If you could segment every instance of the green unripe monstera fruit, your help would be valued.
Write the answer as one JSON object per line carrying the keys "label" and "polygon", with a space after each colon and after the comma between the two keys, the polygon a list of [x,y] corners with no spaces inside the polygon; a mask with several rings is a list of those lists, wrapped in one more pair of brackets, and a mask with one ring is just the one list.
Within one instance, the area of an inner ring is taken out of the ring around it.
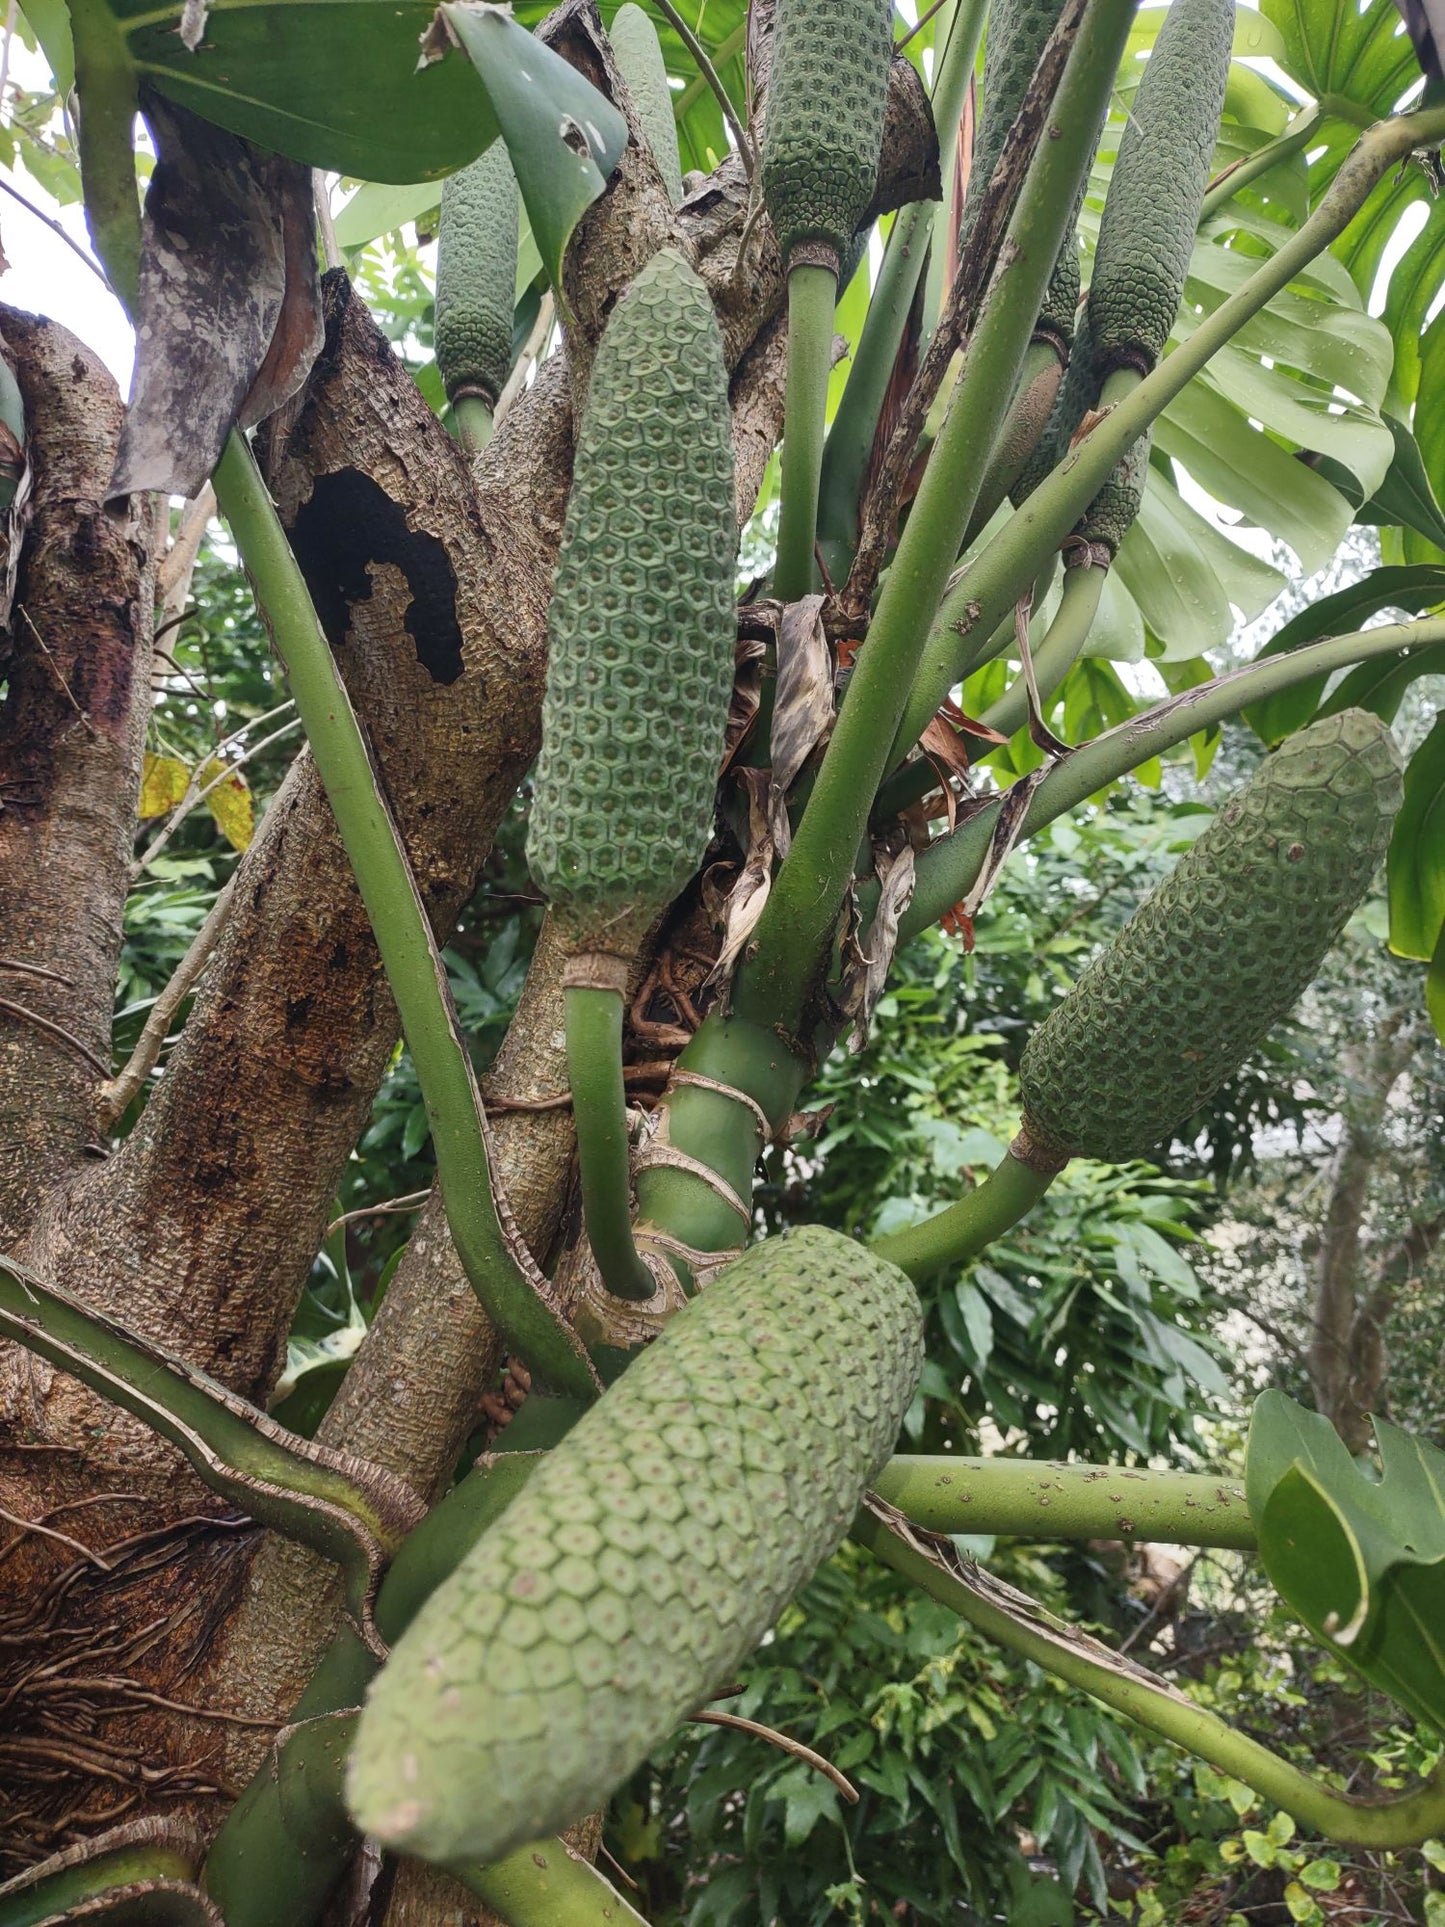
{"label": "green unripe monstera fruit", "polygon": [[435,355],[449,400],[475,394],[494,406],[507,378],[511,361],[518,244],[519,189],[504,141],[497,139],[474,163],[448,178],[442,189],[435,313]]}
{"label": "green unripe monstera fruit", "polygon": [[609,913],[664,908],[697,868],[708,844],[733,679],[736,629],[733,571],[736,537],[731,419],[721,337],[708,291],[679,252],[664,248],[636,275],[609,320],[595,359],[578,441],[574,477],[549,614],[549,654],[528,854],[533,874],[554,904]]}
{"label": "green unripe monstera fruit", "polygon": [[1299,998],[1366,891],[1383,856],[1402,793],[1401,763],[1390,733],[1375,715],[1354,708],[1315,723],[1290,739],[1232,796],[1171,873],[1032,1036],[1020,1064],[1026,1126],[1061,1151],[1117,1162],[1144,1155],[1219,1088]]}
{"label": "green unripe monstera fruit", "polygon": [[1175,0],[1167,12],[1137,90],[1120,144],[1100,226],[1087,306],[1100,380],[1118,366],[1131,365],[1147,375],[1163,352],[1180,304],[1218,133],[1228,77],[1235,20],[1235,0]]}
{"label": "green unripe monstera fruit", "polygon": [[761,160],[763,197],[787,266],[798,247],[815,243],[844,259],[873,197],[880,161],[892,47],[893,0],[778,0]]}
{"label": "green unripe monstera fruit", "polygon": [[736,1671],[798,1587],[838,1545],[868,1484],[890,1452],[922,1366],[922,1315],[905,1274],[836,1232],[807,1227],[750,1249],[688,1304],[547,1458],[504,1514],[425,1604],[372,1687],[351,1756],[347,1799],[360,1828],[389,1846],[436,1861],[490,1860],[584,1816]]}
{"label": "green unripe monstera fruit", "polygon": [[674,206],[680,204],[684,192],[673,98],[658,34],[649,16],[632,0],[627,0],[616,14],[608,34],[618,63],[632,95],[637,114]]}

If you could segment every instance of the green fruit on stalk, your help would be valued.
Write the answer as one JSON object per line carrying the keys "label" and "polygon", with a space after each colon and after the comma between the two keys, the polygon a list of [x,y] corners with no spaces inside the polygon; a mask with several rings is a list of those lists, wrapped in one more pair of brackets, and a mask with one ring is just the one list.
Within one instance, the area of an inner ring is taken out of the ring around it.
{"label": "green fruit on stalk", "polygon": [[1084,541],[1105,546],[1114,558],[1138,515],[1147,483],[1153,435],[1152,427],[1127,450],[1073,532]]}
{"label": "green fruit on stalk", "polygon": [[553,903],[610,915],[664,908],[697,869],[708,844],[734,674],[736,624],[733,575],[736,540],[731,412],[721,338],[708,291],[679,252],[664,248],[647,263],[617,303],[595,357],[578,443],[573,484],[549,613],[549,655],[528,853],[533,875]]}
{"label": "green fruit on stalk", "polygon": [[390,1847],[442,1863],[492,1858],[581,1818],[635,1770],[678,1724],[730,1679],[799,1586],[838,1545],[869,1482],[891,1451],[922,1366],[922,1309],[906,1275],[840,1234],[814,1226],[768,1240],[737,1259],[674,1319],[551,1453],[491,1529],[423,1606],[370,1691],[352,1754],[347,1799],[360,1829]]}
{"label": "green fruit on stalk", "polygon": [[1175,0],[1167,12],[1137,90],[1120,143],[1100,226],[1088,302],[1099,380],[1121,365],[1149,374],[1163,352],[1179,308],[1218,135],[1230,64],[1235,18],[1235,0]]}
{"label": "green fruit on stalk", "polygon": [[494,406],[510,372],[518,246],[519,190],[505,144],[499,138],[473,163],[447,179],[442,189],[436,295],[435,356],[450,401],[473,395]]}
{"label": "green fruit on stalk", "polygon": [[880,160],[892,50],[893,0],[778,0],[761,156],[762,192],[786,266],[799,246],[819,245],[843,260],[873,198]]}
{"label": "green fruit on stalk", "polygon": [[659,38],[651,19],[633,0],[627,0],[615,16],[609,35],[615,57],[629,88],[638,117],[674,207],[680,204],[684,192],[677,129],[672,94]]}
{"label": "green fruit on stalk", "polygon": [[1065,1153],[1119,1162],[1148,1154],[1217,1090],[1300,997],[1366,892],[1386,849],[1402,795],[1401,761],[1388,728],[1371,712],[1352,709],[1316,722],[1286,741],[1229,800],[1170,874],[1032,1036],[1020,1069],[1027,1128]]}

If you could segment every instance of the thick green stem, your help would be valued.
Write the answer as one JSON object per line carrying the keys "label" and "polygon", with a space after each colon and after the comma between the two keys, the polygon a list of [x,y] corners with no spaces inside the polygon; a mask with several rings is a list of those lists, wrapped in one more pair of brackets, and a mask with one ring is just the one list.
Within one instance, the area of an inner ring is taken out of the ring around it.
{"label": "thick green stem", "polygon": [[985,1180],[951,1207],[915,1225],[873,1241],[870,1248],[879,1256],[897,1265],[916,1281],[944,1268],[970,1260],[1019,1222],[1050,1186],[1058,1171],[1021,1160],[1011,1150]]}
{"label": "thick green stem", "polygon": [[944,426],[933,451],[807,808],[756,929],[757,954],[738,976],[736,1010],[758,1022],[796,1027],[831,938],[888,754],[928,629],[958,554],[991,450],[1009,404],[1079,183],[1092,159],[1092,132],[1115,77],[1133,11],[1133,0],[1090,0],[1001,247],[1003,266],[990,284]]}
{"label": "thick green stem", "polygon": [[1126,451],[1221,347],[1339,236],[1382,176],[1415,149],[1445,139],[1445,108],[1434,108],[1375,124],[1352,149],[1315,212],[1246,283],[1215,310],[1073,448],[1012,517],[946,596],[925,646],[890,759],[890,766],[902,759],[963,671],[970,637],[979,629],[990,630],[1016,601],[1045,558],[1064,540]]}
{"label": "thick green stem", "polygon": [[828,388],[831,370],[833,321],[838,290],[836,269],[803,260],[790,268],[788,278],[788,333],[783,446],[781,459],[779,535],[773,578],[774,595],[787,603],[811,593],[815,583],[815,546]]}
{"label": "thick green stem", "polygon": [[[1031,836],[1105,786],[1195,734],[1284,689],[1362,661],[1445,642],[1445,618],[1436,617],[1349,634],[1247,665],[1133,718],[1058,759],[1033,794],[1024,817],[1021,836]],[[988,853],[1000,806],[997,800],[967,819],[956,831],[933,842],[919,857],[914,898],[900,922],[899,941],[905,941],[934,923],[971,888]],[[863,902],[865,924],[876,900],[876,888]]]}
{"label": "thick green stem", "polygon": [[1202,204],[1200,220],[1201,225],[1246,186],[1308,146],[1315,137],[1326,116],[1320,104],[1299,111],[1292,123],[1283,133],[1223,171],[1208,188]]}
{"label": "thick green stem", "polygon": [[78,142],[86,218],[95,251],[119,300],[133,318],[138,306],[141,250],[141,218],[131,136],[137,107],[136,77],[117,17],[105,0],[70,0],[69,13],[75,53],[76,85],[80,104]]}
{"label": "thick green stem", "polygon": [[[937,209],[934,203],[914,203],[896,214],[843,394],[827,437],[820,488],[818,540],[833,582],[842,583],[847,577],[857,540],[860,497],[882,409],[929,252],[929,239]],[[973,70],[986,7],[983,0],[963,0],[956,8],[931,98],[934,121],[944,153],[943,218],[950,218],[950,180],[956,147],[955,134],[968,82]]]}
{"label": "thick green stem", "polygon": [[629,1141],[622,1059],[624,997],[616,990],[571,984],[564,990],[567,1064],[575,1120],[584,1220],[589,1246],[608,1291],[631,1299],[649,1299],[656,1292],[656,1281],[636,1250],[631,1230]]}
{"label": "thick green stem", "polygon": [[486,448],[493,434],[493,408],[481,395],[469,394],[458,397],[452,404],[452,418],[457,438],[468,454],[477,455]]}
{"label": "thick green stem", "polygon": [[[884,1562],[956,1612],[989,1638],[1251,1787],[1264,1799],[1290,1814],[1308,1832],[1351,1845],[1396,1850],[1414,1847],[1445,1829],[1445,1766],[1414,1792],[1375,1803],[1353,1800],[1317,1782],[1163,1683],[983,1576],[973,1584],[915,1546],[873,1514],[864,1511],[855,1522],[852,1535]],[[1012,1611],[997,1602],[1000,1597],[1018,1601]]]}
{"label": "thick green stem", "polygon": [[627,1922],[646,1927],[646,1922],[592,1864],[569,1852],[564,1842],[554,1839],[532,1843],[490,1866],[453,1869],[456,1879],[511,1927],[626,1927]]}
{"label": "thick green stem", "polygon": [[808,1070],[805,1062],[775,1032],[740,1019],[710,1016],[678,1060],[677,1069],[686,1076],[699,1076],[740,1095],[680,1081],[664,1095],[656,1140],[709,1167],[745,1208],[741,1214],[721,1192],[687,1169],[657,1163],[638,1172],[638,1238],[645,1242],[650,1231],[706,1253],[737,1251],[748,1241],[753,1175],[765,1141],[756,1111],[766,1116],[770,1130],[779,1131],[789,1118]]}
{"label": "thick green stem", "polygon": [[576,1336],[528,1278],[508,1244],[491,1187],[483,1112],[470,1060],[456,1028],[447,981],[397,828],[381,794],[361,730],[299,568],[246,441],[233,431],[214,476],[217,497],[254,588],[257,604],[281,660],[373,928],[423,1094],[450,1228],[465,1273],[489,1315],[540,1380],[571,1396],[588,1397],[595,1380]]}
{"label": "thick green stem", "polygon": [[1015,1535],[1041,1540],[1125,1539],[1138,1542],[1253,1551],[1257,1538],[1239,1480],[1149,1468],[1119,1468],[1001,1458],[986,1459],[904,1455],[893,1458],[873,1482],[877,1493],[918,1525],[939,1534]]}
{"label": "thick green stem", "polygon": [[[1060,605],[1032,661],[1041,708],[1046,715],[1049,700],[1059,689],[1081,653],[1096,618],[1109,568],[1090,564],[1066,569]],[[1028,691],[1022,671],[1006,691],[979,719],[990,728],[1011,736],[1028,721]]]}

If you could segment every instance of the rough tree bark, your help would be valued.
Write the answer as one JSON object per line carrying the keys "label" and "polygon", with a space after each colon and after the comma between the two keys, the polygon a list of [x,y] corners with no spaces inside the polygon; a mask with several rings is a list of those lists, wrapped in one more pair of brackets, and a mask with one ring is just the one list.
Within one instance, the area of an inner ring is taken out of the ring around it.
{"label": "rough tree bark", "polygon": [[[3,665],[10,691],[0,710],[0,1228],[6,1250],[263,1403],[339,1182],[396,1042],[397,1020],[364,913],[309,758],[300,756],[238,869],[233,910],[182,1035],[132,1134],[111,1152],[99,1109],[147,714],[157,512],[150,502],[102,510],[123,410],[112,384],[88,354],[55,325],[5,312],[0,325],[28,403],[36,490]],[[341,275],[327,280],[325,346],[305,392],[262,437],[268,475],[374,751],[438,935],[445,936],[474,888],[502,813],[537,749],[548,596],[570,475],[573,408],[610,307],[640,262],[667,238],[687,249],[715,294],[733,378],[740,516],[746,518],[780,425],[782,279],[767,223],[754,232],[747,275],[731,278],[748,186],[730,159],[674,215],[646,148],[633,140],[606,194],[578,228],[565,271],[574,328],[471,470]],[[287,1710],[335,1620],[329,1573],[295,1548],[271,1543],[198,1485],[169,1446],[30,1356],[0,1347],[0,1688],[8,1707],[0,1754],[5,1873],[136,1814],[183,1809],[212,1829]],[[442,1485],[497,1363],[496,1339],[461,1279],[440,1209],[432,1202],[327,1426],[327,1439],[382,1460],[430,1497]],[[498,1118],[499,1173],[539,1254],[553,1242],[572,1140],[565,1111]],[[896,62],[877,212],[937,190],[936,144],[917,76]],[[555,974],[545,944],[496,1073],[500,1088],[524,1097],[559,1088]],[[591,0],[567,0],[544,29],[553,44],[629,110]],[[412,1923],[483,1916],[413,1883],[392,1914]]]}

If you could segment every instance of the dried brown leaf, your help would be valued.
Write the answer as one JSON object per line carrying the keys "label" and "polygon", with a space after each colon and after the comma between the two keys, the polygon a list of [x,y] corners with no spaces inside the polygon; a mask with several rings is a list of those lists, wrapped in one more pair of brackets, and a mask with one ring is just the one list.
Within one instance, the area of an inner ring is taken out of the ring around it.
{"label": "dried brown leaf", "polygon": [[895,853],[875,851],[875,870],[880,883],[880,898],[868,936],[868,950],[845,968],[843,1003],[845,1014],[855,1019],[847,1047],[855,1054],[866,1046],[873,1013],[882,995],[897,946],[899,922],[913,895],[915,880],[915,855],[910,843]]}
{"label": "dried brown leaf", "polygon": [[748,804],[748,842],[743,865],[724,905],[722,920],[723,938],[719,956],[706,982],[721,986],[721,1000],[725,1007],[728,987],[737,962],[761,916],[770,888],[774,848],[769,822],[770,775],[764,770],[743,768],[736,775],[744,787]]}

